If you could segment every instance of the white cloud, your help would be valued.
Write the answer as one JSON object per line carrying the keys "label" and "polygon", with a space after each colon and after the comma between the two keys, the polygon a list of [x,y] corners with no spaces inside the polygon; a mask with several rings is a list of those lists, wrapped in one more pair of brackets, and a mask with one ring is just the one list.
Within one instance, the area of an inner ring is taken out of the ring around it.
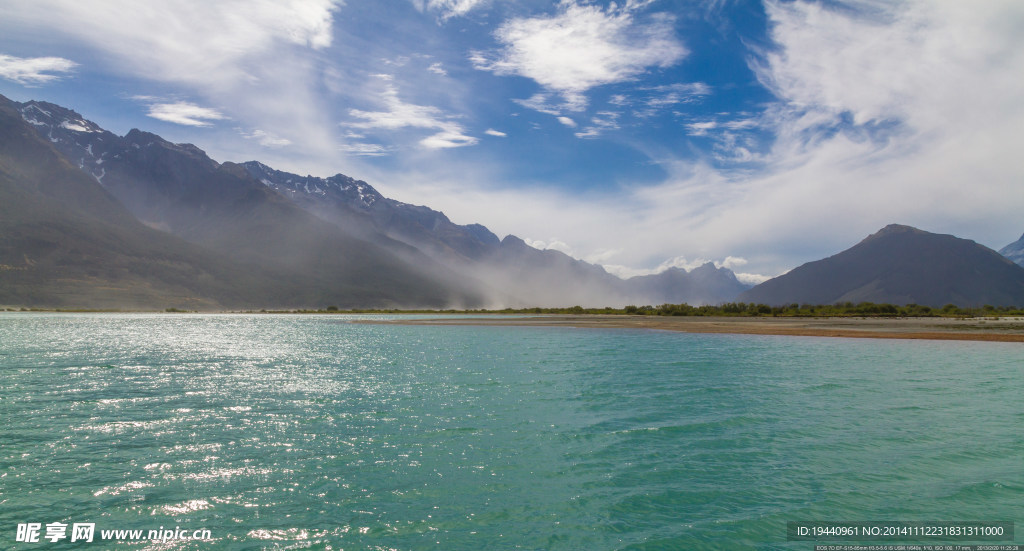
{"label": "white cloud", "polygon": [[33,86],[43,84],[60,78],[62,76],[50,73],[66,73],[72,71],[78,64],[65,58],[53,57],[23,58],[0,54],[0,77],[27,86]]}
{"label": "white cloud", "polygon": [[[681,236],[673,240],[655,237],[624,250],[677,250],[710,258],[732,255],[747,258],[746,272],[776,274],[807,261],[834,254],[889,223],[900,222],[943,233],[953,233],[997,248],[1019,233],[1024,166],[1017,162],[1020,128],[1024,127],[1024,80],[1024,36],[1008,21],[1024,21],[1024,5],[1012,2],[973,4],[928,1],[901,3],[882,16],[850,9],[827,11],[817,3],[769,3],[773,37],[779,46],[757,66],[761,80],[770,84],[780,101],[757,119],[748,116],[731,121],[697,121],[686,128],[691,133],[723,131],[715,155],[732,156],[730,162],[756,159],[761,165],[755,170],[728,170],[677,159],[665,151],[647,150],[670,174],[662,185],[633,190],[631,206],[646,215],[635,235],[668,227]],[[740,132],[754,129],[771,133],[774,145],[759,153]],[[590,242],[565,233],[584,250]]]}
{"label": "white cloud", "polygon": [[696,83],[678,83],[669,85],[654,87],[647,89],[654,93],[646,100],[646,105],[652,108],[661,108],[682,103],[688,103],[696,101],[702,97],[712,94],[709,86],[704,83],[698,82]]}
{"label": "white cloud", "polygon": [[503,132],[493,129],[486,129],[485,134],[497,137],[507,137],[507,133]]}
{"label": "white cloud", "polygon": [[263,147],[278,148],[290,145],[291,141],[287,139],[279,137],[273,134],[260,129],[257,129],[249,133],[239,130],[240,136],[241,134],[243,138],[257,140]]}
{"label": "white cloud", "polygon": [[156,119],[181,125],[203,127],[210,126],[212,121],[228,118],[215,109],[202,107],[188,102],[179,101],[171,103],[157,103],[149,105],[148,116]]}
{"label": "white cloud", "polygon": [[703,122],[691,123],[685,125],[688,131],[688,135],[693,136],[706,136],[710,130],[712,130],[718,127],[718,123],[714,121],[701,121]]}
{"label": "white cloud", "polygon": [[522,106],[539,112],[556,116],[561,115],[564,110],[574,110],[575,106],[564,104],[561,106],[557,106],[551,103],[549,94],[542,93],[538,93],[526,99],[513,99],[512,101]]}
{"label": "white cloud", "polygon": [[667,67],[675,64],[688,53],[675,36],[668,15],[659,15],[642,22],[635,17],[635,10],[641,5],[634,2],[604,10],[597,6],[579,4],[571,0],[563,3],[561,11],[555,16],[513,19],[503,24],[495,33],[495,38],[505,46],[499,53],[474,52],[471,57],[474,67],[501,75],[517,75],[529,78],[549,90],[562,94],[567,103],[579,109],[586,104],[585,93],[593,87],[630,80],[645,72],[650,67]]}
{"label": "white cloud", "polygon": [[745,258],[739,257],[728,256],[721,262],[719,267],[723,267],[728,269],[733,270],[741,266],[748,264],[748,262]]}
{"label": "white cloud", "polygon": [[440,62],[435,62],[429,66],[427,70],[434,73],[439,75],[446,76],[448,72],[445,70]]}
{"label": "white cloud", "polygon": [[556,118],[560,123],[568,127],[573,128],[577,127],[577,123],[572,119],[564,116],[560,116]]}
{"label": "white cloud", "polygon": [[755,273],[735,272],[736,268],[747,263],[746,259],[730,256],[721,261],[712,261],[702,258],[697,258],[689,261],[685,256],[677,256],[661,263],[653,268],[645,269],[613,264],[602,264],[606,271],[623,279],[639,276],[659,274],[670,269],[681,269],[689,272],[710,262],[717,268],[726,268],[733,272],[739,282],[750,285],[756,285],[768,280],[772,277]]}
{"label": "white cloud", "polygon": [[447,19],[452,17],[464,15],[479,5],[483,3],[483,0],[411,0],[415,8],[421,12],[428,11],[426,10],[441,12],[441,19]]}
{"label": "white cloud", "polygon": [[455,130],[446,130],[420,140],[420,145],[428,149],[435,149],[452,148],[475,145],[479,140],[477,138],[463,134],[460,126]]}
{"label": "white cloud", "polygon": [[775,276],[769,276],[761,274],[738,272],[734,272],[735,277],[742,283],[753,286],[757,285],[782,274],[779,274]]}
{"label": "white cloud", "polygon": [[610,130],[619,129],[618,123],[619,113],[613,112],[603,111],[597,113],[591,120],[591,124],[574,135],[579,138],[589,138],[598,136],[604,132]]}
{"label": "white cloud", "polygon": [[5,5],[5,19],[31,27],[48,26],[59,28],[61,34],[76,36],[133,64],[134,69],[163,80],[206,80],[212,71],[237,73],[240,60],[272,50],[280,43],[323,49],[332,43],[331,18],[336,3],[329,0],[294,0],[282,2],[271,0],[227,0],[215,2],[200,0],[178,0],[173,2],[141,3],[130,0],[113,0],[97,4],[66,0],[16,0]]}
{"label": "white cloud", "polygon": [[378,98],[386,110],[380,111],[367,111],[356,109],[349,110],[349,115],[361,121],[345,123],[348,127],[360,129],[373,129],[396,130],[409,127],[414,128],[437,130],[436,134],[420,140],[420,145],[429,149],[449,148],[473,145],[479,142],[478,138],[467,135],[462,125],[454,121],[437,107],[418,105],[404,102],[399,97],[395,86],[388,83]]}
{"label": "white cloud", "polygon": [[339,146],[339,150],[348,154],[359,156],[381,156],[386,155],[392,152],[393,148],[387,147],[379,144],[365,143],[348,143]]}
{"label": "white cloud", "polygon": [[323,50],[333,43],[333,16],[340,2],[329,0],[250,0],[139,2],[132,0],[110,0],[102,2],[83,2],[76,0],[11,0],[4,3],[4,14],[0,21],[0,35],[8,29],[48,37],[79,49],[107,74],[144,78],[156,83],[169,83],[206,103],[224,106],[225,114],[235,120],[274,127],[308,151],[318,151],[325,156],[334,152],[333,123],[324,119],[321,101],[318,96],[319,77],[307,54],[312,50]]}
{"label": "white cloud", "polygon": [[552,238],[546,241],[544,240],[535,240],[528,238],[523,238],[523,241],[528,245],[534,248],[542,250],[555,250],[570,256],[574,256],[574,250],[566,243],[556,238]]}

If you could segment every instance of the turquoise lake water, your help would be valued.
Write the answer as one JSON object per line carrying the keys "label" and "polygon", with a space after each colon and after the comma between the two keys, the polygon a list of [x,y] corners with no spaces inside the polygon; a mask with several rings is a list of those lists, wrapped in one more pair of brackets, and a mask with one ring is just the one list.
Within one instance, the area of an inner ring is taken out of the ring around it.
{"label": "turquoise lake water", "polygon": [[[0,314],[0,549],[108,549],[115,540],[101,541],[101,530],[209,530],[209,540],[161,542],[118,540],[119,548],[416,550],[813,549],[811,542],[786,542],[787,521],[922,520],[1017,520],[1016,543],[1024,538],[1024,348],[1021,344],[685,334],[635,330],[374,325],[353,323],[350,316],[42,314]],[[93,523],[94,543],[45,540],[47,523]],[[18,524],[41,523],[40,543],[18,543]]]}

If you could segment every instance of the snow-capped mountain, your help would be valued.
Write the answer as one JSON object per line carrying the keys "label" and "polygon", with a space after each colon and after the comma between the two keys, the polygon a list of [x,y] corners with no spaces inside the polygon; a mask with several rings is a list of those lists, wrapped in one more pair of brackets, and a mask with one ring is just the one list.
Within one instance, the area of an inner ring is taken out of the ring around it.
{"label": "snow-capped mountain", "polygon": [[1024,234],[1020,239],[1010,244],[999,250],[999,253],[1019,265],[1024,266]]}
{"label": "snow-capped mountain", "polygon": [[111,155],[111,147],[119,141],[119,137],[107,131],[73,111],[56,105],[44,102],[32,101],[17,105],[23,119],[34,127],[74,164],[94,177],[102,184],[105,171],[102,165],[106,157]]}
{"label": "snow-capped mountain", "polygon": [[412,248],[373,231],[357,235],[323,221],[257,180],[242,165],[216,162],[191,144],[173,144],[154,134],[134,129],[122,137],[106,131],[70,110],[43,102],[14,103],[2,98],[22,115],[21,124],[31,127],[70,163],[84,171],[144,225],[180,238],[278,282],[252,306],[403,306],[482,305],[477,283],[449,270]]}
{"label": "snow-capped mountain", "polygon": [[242,164],[255,178],[270,188],[324,219],[353,231],[364,230],[368,227],[434,255],[453,260],[459,258],[479,260],[500,243],[498,237],[480,224],[456,225],[442,213],[428,207],[409,204],[385,197],[368,183],[340,174],[325,178],[298,175],[276,170],[257,161],[250,161]]}

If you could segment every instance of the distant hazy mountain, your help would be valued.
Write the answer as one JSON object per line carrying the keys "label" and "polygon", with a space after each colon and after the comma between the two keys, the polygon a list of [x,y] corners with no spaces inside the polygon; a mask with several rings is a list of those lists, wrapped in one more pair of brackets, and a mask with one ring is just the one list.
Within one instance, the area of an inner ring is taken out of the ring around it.
{"label": "distant hazy mountain", "polygon": [[[537,250],[513,235],[500,239],[481,224],[457,225],[439,211],[386,198],[365,182],[340,174],[327,178],[289,174],[252,160],[244,164],[218,163],[192,144],[172,144],[159,136],[135,129],[121,138],[71,110],[45,102],[14,103],[0,96],[3,107],[22,116],[4,122],[11,148],[33,128],[32,144],[66,160],[60,166],[80,168],[52,177],[65,183],[72,172],[77,186],[88,185],[107,205],[89,214],[102,220],[106,213],[132,227],[149,227],[138,235],[180,238],[172,242],[203,258],[216,261],[220,276],[200,279],[230,286],[231,294],[196,288],[191,294],[196,304],[265,307],[319,307],[330,304],[346,307],[609,306],[671,302],[713,303],[731,300],[743,289],[730,271],[709,266],[692,271],[675,270],[625,281],[596,266],[552,250]],[[64,218],[77,216],[86,202],[64,202],[67,212],[48,204],[59,199],[48,195],[36,198],[41,210],[51,210]],[[90,259],[103,264],[119,240],[95,240]],[[9,258],[36,252],[26,240],[15,247],[8,237]],[[149,281],[152,269],[112,276]],[[39,156],[16,157],[25,171],[40,169],[31,166]],[[162,298],[133,303],[159,307],[167,301]],[[10,178],[12,194],[29,181]],[[34,230],[44,233],[57,221],[41,222]],[[203,266],[202,258],[181,261],[188,266]],[[20,304],[20,290],[4,301]],[[24,225],[17,231],[32,234]]]}
{"label": "distant hazy mountain", "polygon": [[1008,245],[998,252],[1018,265],[1024,266],[1024,234],[1020,239],[1015,242]]}
{"label": "distant hazy mountain", "polygon": [[807,304],[830,304],[846,302],[865,302],[940,306],[951,303],[959,306],[1004,305],[1024,305],[1024,269],[992,250],[971,241],[948,235],[933,234],[909,226],[889,225],[853,247],[831,257],[805,264],[783,275],[767,281],[740,295],[739,301],[778,305],[794,303]]}
{"label": "distant hazy mountain", "polygon": [[671,268],[658,274],[634,277],[626,281],[632,287],[630,291],[640,297],[649,297],[645,304],[679,303],[683,302],[693,305],[716,304],[732,301],[741,293],[751,287],[739,282],[732,271],[725,268],[717,268],[710,262],[688,272],[678,268]]}
{"label": "distant hazy mountain", "polygon": [[439,211],[386,198],[369,184],[341,174],[326,178],[298,175],[276,170],[254,160],[243,164],[251,174],[270,188],[323,219],[357,233],[375,231],[414,247],[458,271],[486,283],[494,306],[529,306],[606,305],[678,303],[705,304],[733,300],[736,295],[749,287],[739,283],[730,270],[702,267],[692,272],[676,269],[658,275],[624,281],[601,268],[554,250],[537,250],[514,235],[502,240],[481,224],[457,225]]}

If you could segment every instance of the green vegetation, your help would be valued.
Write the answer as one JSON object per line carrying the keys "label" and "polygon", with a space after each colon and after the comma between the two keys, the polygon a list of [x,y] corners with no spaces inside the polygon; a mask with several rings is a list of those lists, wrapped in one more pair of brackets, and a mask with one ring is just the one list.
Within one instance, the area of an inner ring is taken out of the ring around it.
{"label": "green vegetation", "polygon": [[939,308],[913,304],[899,306],[883,303],[862,302],[857,304],[850,302],[828,305],[793,304],[782,306],[738,302],[712,306],[691,306],[687,304],[664,304],[657,306],[646,305],[642,306],[630,305],[620,308],[586,308],[579,306],[552,308],[531,307],[527,308],[508,308],[501,310],[472,309],[468,310],[412,310],[390,309],[359,309],[341,310],[336,307],[316,310],[281,310],[273,311],[261,310],[260,313],[310,313],[375,314],[538,314],[561,315],[625,315],[648,316],[703,316],[748,317],[770,316],[778,317],[979,317],[1024,316],[1024,308],[1004,306],[997,307],[989,305],[977,308],[967,308],[949,304]]}
{"label": "green vegetation", "polygon": [[[783,306],[771,306],[764,304],[736,302],[712,306],[693,306],[686,304],[670,304],[637,306],[590,308],[579,306],[549,308],[535,307],[494,310],[482,309],[445,309],[342,309],[334,305],[319,309],[247,310],[239,313],[294,314],[475,314],[522,315],[540,314],[549,315],[620,315],[645,316],[792,317],[908,317],[993,318],[1005,316],[1024,316],[1024,308],[1013,306],[1003,306],[961,307],[951,304],[938,308],[914,304],[900,306],[884,303],[863,302],[856,304],[850,302],[826,305],[791,304]],[[65,309],[0,307],[0,311],[43,312],[122,312],[114,309]],[[170,307],[163,311],[170,313],[196,313],[197,311]]]}

